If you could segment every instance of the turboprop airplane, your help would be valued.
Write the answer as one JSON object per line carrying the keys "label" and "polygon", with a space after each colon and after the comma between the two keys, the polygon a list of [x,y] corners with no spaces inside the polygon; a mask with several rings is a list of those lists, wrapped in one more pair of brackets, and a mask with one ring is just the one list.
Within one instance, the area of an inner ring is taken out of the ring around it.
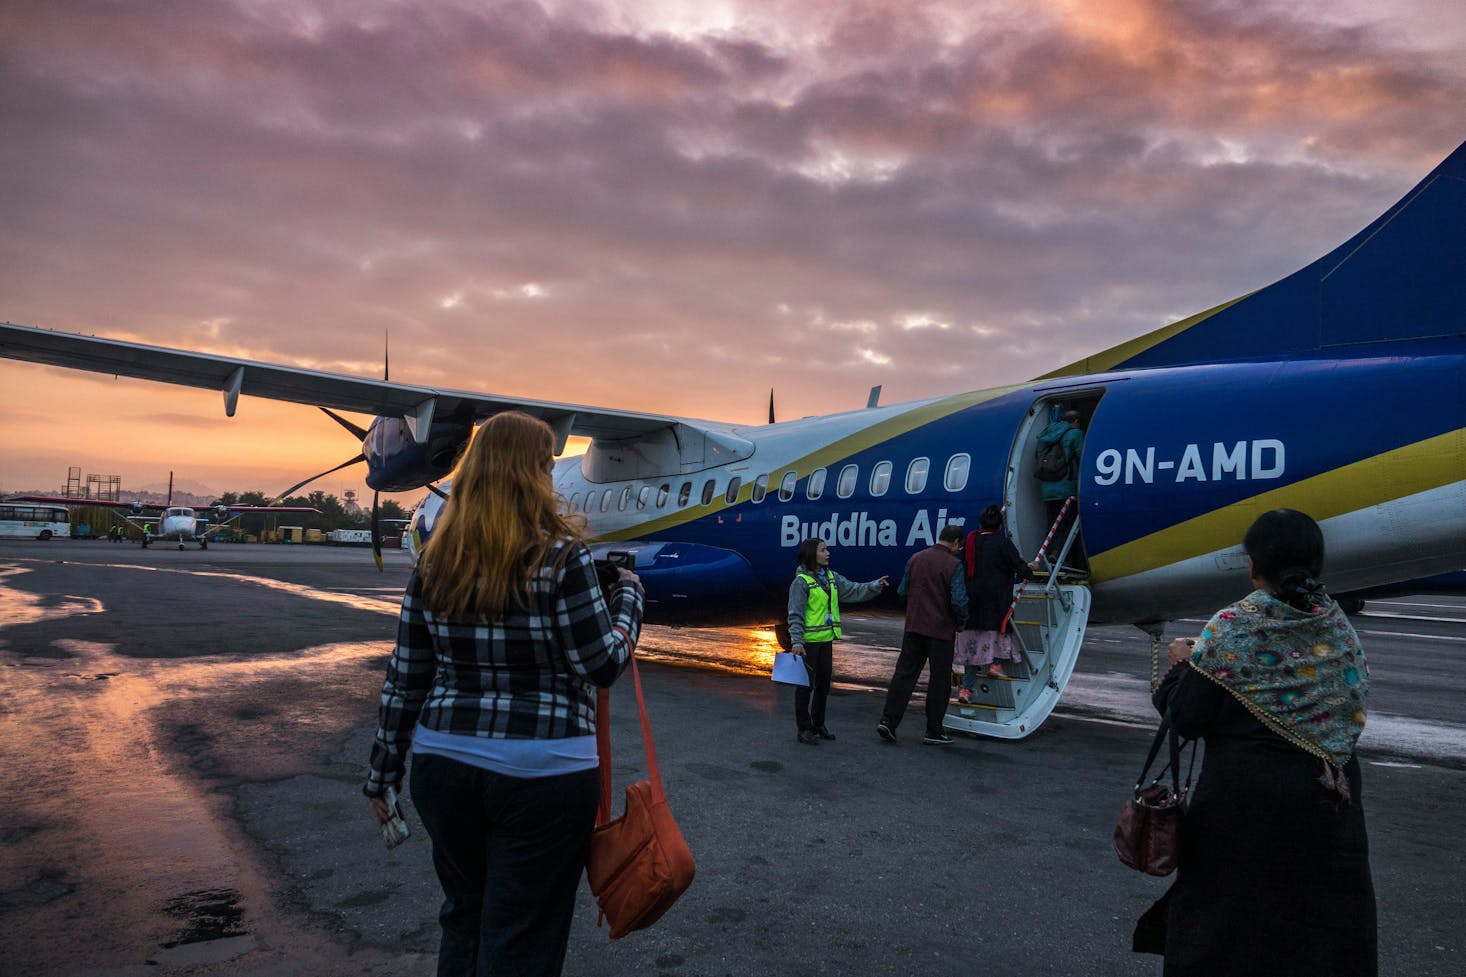
{"label": "turboprop airplane", "polygon": [[[200,508],[172,504],[173,475],[170,471],[167,499],[163,504],[137,501],[120,501],[37,495],[21,495],[10,497],[15,501],[50,503],[73,506],[113,508],[129,524],[143,532],[143,547],[160,540],[176,541],[178,550],[184,550],[186,542],[197,542],[201,549],[207,549],[209,535],[250,512],[285,513],[319,513],[318,509],[311,507],[224,505]],[[200,517],[200,512],[213,514],[215,521]],[[150,512],[157,515],[150,517],[143,515]]]}
{"label": "turboprop airplane", "polygon": [[[592,439],[583,456],[561,458],[553,477],[569,508],[584,513],[599,548],[631,551],[648,596],[648,619],[698,623],[781,622],[796,547],[804,537],[821,536],[838,548],[838,569],[855,580],[898,574],[909,554],[930,544],[947,522],[965,523],[990,502],[1004,503],[1007,532],[1028,559],[1041,556],[1052,572],[1019,594],[1013,621],[1027,660],[949,713],[948,726],[1000,737],[1024,737],[1047,717],[1067,683],[1088,622],[1134,622],[1158,639],[1165,621],[1208,614],[1251,588],[1240,538],[1257,513],[1282,506],[1306,510],[1324,526],[1331,588],[1352,591],[1459,570],[1466,550],[1466,149],[1464,143],[1400,201],[1342,246],[1273,284],[1023,384],[883,406],[873,397],[864,409],[765,425],[746,425],[414,386],[10,325],[0,326],[0,357],[221,390],[230,416],[242,394],[379,415],[361,437],[368,485],[382,491],[406,491],[446,477],[475,423],[503,410],[522,410],[549,422],[563,445],[571,434]],[[1037,435],[1059,410],[1077,410],[1085,437],[1070,531],[1055,536],[1035,480]],[[434,499],[419,512],[419,531],[429,526]],[[1063,569],[1087,561],[1087,575]]]}

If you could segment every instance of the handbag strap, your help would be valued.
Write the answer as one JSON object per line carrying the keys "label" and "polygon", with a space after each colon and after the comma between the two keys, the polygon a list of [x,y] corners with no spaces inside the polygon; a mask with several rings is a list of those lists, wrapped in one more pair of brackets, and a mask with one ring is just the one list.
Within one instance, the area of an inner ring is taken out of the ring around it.
{"label": "handbag strap", "polygon": [[[609,713],[610,696],[609,689],[599,689],[597,696],[597,748],[599,763],[601,792],[596,821],[597,826],[608,823],[611,818],[612,782]],[[666,800],[646,709],[643,690],[635,656],[633,651],[631,665],[647,764],[648,776],[654,801]]]}
{"label": "handbag strap", "polygon": [[[1155,734],[1144,765],[1137,781],[1136,790],[1142,789],[1146,784],[1146,779],[1151,767],[1158,755],[1163,741],[1169,746],[1167,764],[1151,783],[1159,783],[1166,770],[1170,770],[1173,793],[1183,798],[1191,786],[1196,754],[1196,740],[1192,739],[1182,745],[1178,732],[1171,720],[1170,710],[1167,709]],[[1191,755],[1188,765],[1184,792],[1180,780],[1180,755],[1187,745],[1191,747]]]}

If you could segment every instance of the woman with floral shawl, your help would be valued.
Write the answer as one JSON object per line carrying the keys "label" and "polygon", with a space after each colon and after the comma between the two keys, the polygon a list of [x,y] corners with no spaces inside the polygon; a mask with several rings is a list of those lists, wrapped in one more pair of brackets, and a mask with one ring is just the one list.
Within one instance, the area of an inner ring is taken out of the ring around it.
{"label": "woman with floral shawl", "polygon": [[1169,891],[1141,919],[1135,931],[1134,950],[1165,954],[1165,977],[1245,975],[1350,977],[1377,974],[1376,912],[1355,744],[1365,724],[1368,674],[1364,653],[1351,624],[1320,583],[1324,551],[1322,532],[1310,516],[1282,508],[1260,516],[1244,537],[1254,592],[1213,616],[1198,640],[1176,639],[1168,650],[1172,666],[1153,697],[1158,711],[1168,712],[1180,736],[1205,740],[1203,767],[1184,817],[1178,876]]}

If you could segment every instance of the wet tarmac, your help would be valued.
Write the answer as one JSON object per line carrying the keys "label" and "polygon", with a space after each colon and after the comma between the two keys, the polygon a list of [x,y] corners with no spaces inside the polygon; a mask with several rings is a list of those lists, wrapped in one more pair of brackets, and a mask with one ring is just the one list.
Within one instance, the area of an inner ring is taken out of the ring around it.
{"label": "wet tarmac", "polygon": [[[7,761],[0,770],[0,976],[433,974],[438,894],[422,832],[391,852],[381,846],[359,790],[406,560],[395,552],[379,576],[362,550],[227,545],[181,552],[104,543],[0,541],[0,732]],[[1157,974],[1158,961],[1128,953],[1132,921],[1167,885],[1123,869],[1110,851],[1109,831],[1148,741],[1145,640],[1131,629],[1094,629],[1061,712],[1031,738],[1014,744],[962,738],[951,748],[923,747],[905,724],[901,744],[880,744],[873,732],[899,621],[853,620],[829,714],[839,740],[812,748],[794,743],[790,696],[765,678],[772,641],[766,630],[649,630],[643,644],[649,708],[672,807],[699,862],[695,885],[655,928],[610,944],[583,888],[565,972],[570,975]],[[1466,706],[1466,601],[1447,598],[1383,608],[1357,621],[1374,663],[1378,723],[1361,750],[1379,907],[1382,974],[1457,975],[1466,972],[1466,940],[1459,931],[1466,864]],[[629,687],[613,697],[617,784],[639,778],[643,765]]]}

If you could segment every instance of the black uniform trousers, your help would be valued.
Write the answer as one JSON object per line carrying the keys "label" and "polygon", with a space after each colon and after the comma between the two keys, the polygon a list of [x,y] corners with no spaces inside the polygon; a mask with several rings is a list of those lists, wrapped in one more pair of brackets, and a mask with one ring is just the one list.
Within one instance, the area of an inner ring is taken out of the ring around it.
{"label": "black uniform trousers", "polygon": [[825,724],[826,705],[832,679],[832,642],[805,642],[803,660],[810,679],[810,686],[796,686],[794,692],[794,705],[797,729],[801,731],[824,728]]}

